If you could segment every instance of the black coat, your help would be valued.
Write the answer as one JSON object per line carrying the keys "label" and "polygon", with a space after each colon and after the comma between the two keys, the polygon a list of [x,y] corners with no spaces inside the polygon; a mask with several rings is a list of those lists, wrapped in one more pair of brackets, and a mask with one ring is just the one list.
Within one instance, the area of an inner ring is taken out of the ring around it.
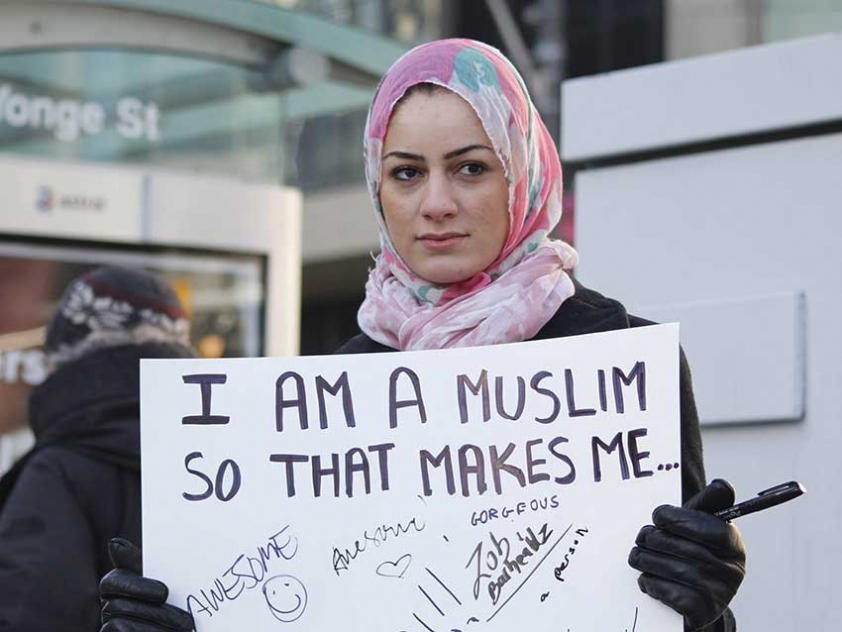
{"label": "black coat", "polygon": [[184,357],[179,348],[157,345],[119,347],[95,352],[57,370],[41,385],[34,390],[30,399],[30,421],[37,440],[35,446],[0,481],[0,632],[54,632],[58,630],[92,632],[99,629],[100,609],[98,582],[111,567],[107,552],[108,539],[119,536],[140,544],[139,360],[143,357]]}
{"label": "black coat", "polygon": [[[556,313],[531,340],[543,340],[651,325],[655,323],[628,314],[623,305],[575,282],[576,293],[564,302]],[[682,479],[682,497],[685,502],[705,486],[705,478],[701,438],[689,367],[682,350],[680,356],[681,459]],[[357,334],[336,351],[341,354],[386,352],[396,350],[375,341],[364,334]],[[735,620],[729,609],[718,621],[704,630],[712,632],[732,632],[736,630]]]}
{"label": "black coat", "polygon": [[[564,302],[556,313],[531,340],[544,340],[649,325],[654,323],[628,314],[622,304],[576,283],[576,293]],[[682,457],[682,497],[684,502],[704,488],[705,480],[701,440],[697,413],[694,400],[689,366],[682,351],[680,358],[681,453]],[[386,352],[395,350],[375,341],[364,334],[357,334],[336,351],[341,354]]]}

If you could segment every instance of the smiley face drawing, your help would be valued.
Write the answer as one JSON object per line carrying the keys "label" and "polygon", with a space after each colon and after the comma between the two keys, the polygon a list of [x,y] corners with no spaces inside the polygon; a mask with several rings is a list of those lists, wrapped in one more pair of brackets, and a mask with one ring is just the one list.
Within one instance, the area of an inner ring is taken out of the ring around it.
{"label": "smiley face drawing", "polygon": [[307,590],[301,581],[290,575],[279,575],[268,579],[264,584],[262,590],[270,611],[275,618],[282,622],[294,622],[302,616],[307,605]]}

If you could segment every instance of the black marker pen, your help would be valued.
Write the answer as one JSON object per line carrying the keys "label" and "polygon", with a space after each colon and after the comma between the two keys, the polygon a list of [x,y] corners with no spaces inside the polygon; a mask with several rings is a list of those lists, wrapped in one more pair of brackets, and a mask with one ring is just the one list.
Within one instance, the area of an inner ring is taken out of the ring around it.
{"label": "black marker pen", "polygon": [[715,512],[714,515],[726,521],[730,521],[739,517],[760,511],[786,502],[806,493],[804,487],[795,480],[760,492],[756,497],[739,503],[731,507]]}

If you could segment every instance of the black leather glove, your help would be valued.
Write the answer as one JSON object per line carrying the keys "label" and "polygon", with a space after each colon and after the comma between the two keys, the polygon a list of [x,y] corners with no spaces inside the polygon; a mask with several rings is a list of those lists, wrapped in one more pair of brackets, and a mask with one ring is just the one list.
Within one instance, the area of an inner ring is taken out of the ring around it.
{"label": "black leather glove", "polygon": [[115,568],[103,577],[100,583],[100,593],[103,605],[102,612],[102,626],[100,632],[160,632],[164,631],[191,632],[195,629],[191,614],[181,609],[165,603],[168,596],[168,588],[163,582],[142,576],[142,560],[140,550],[125,539],[115,538],[109,541],[109,555]]}
{"label": "black leather glove", "polygon": [[642,572],[637,582],[643,592],[664,603],[684,616],[686,630],[701,630],[721,617],[745,576],[746,554],[738,527],[710,514],[733,505],[735,497],[733,487],[723,479],[715,479],[681,508],[668,505],[659,506],[653,513],[653,525],[643,526],[636,539],[636,546],[630,552],[629,565]]}

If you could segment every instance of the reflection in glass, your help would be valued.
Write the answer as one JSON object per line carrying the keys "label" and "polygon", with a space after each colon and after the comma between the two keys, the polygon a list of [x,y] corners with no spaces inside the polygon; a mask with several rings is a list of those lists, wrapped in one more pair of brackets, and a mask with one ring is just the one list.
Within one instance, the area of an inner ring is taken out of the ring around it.
{"label": "reflection in glass", "polygon": [[47,377],[47,367],[42,347],[45,328],[65,288],[72,279],[97,266],[109,264],[143,268],[161,275],[172,284],[188,311],[191,321],[191,342],[204,357],[229,357],[260,356],[264,350],[262,322],[264,317],[264,260],[261,256],[221,255],[208,256],[183,252],[151,252],[12,243],[0,243],[0,296],[14,296],[16,300],[0,302],[0,437],[25,427],[27,422],[26,402],[30,389]]}

